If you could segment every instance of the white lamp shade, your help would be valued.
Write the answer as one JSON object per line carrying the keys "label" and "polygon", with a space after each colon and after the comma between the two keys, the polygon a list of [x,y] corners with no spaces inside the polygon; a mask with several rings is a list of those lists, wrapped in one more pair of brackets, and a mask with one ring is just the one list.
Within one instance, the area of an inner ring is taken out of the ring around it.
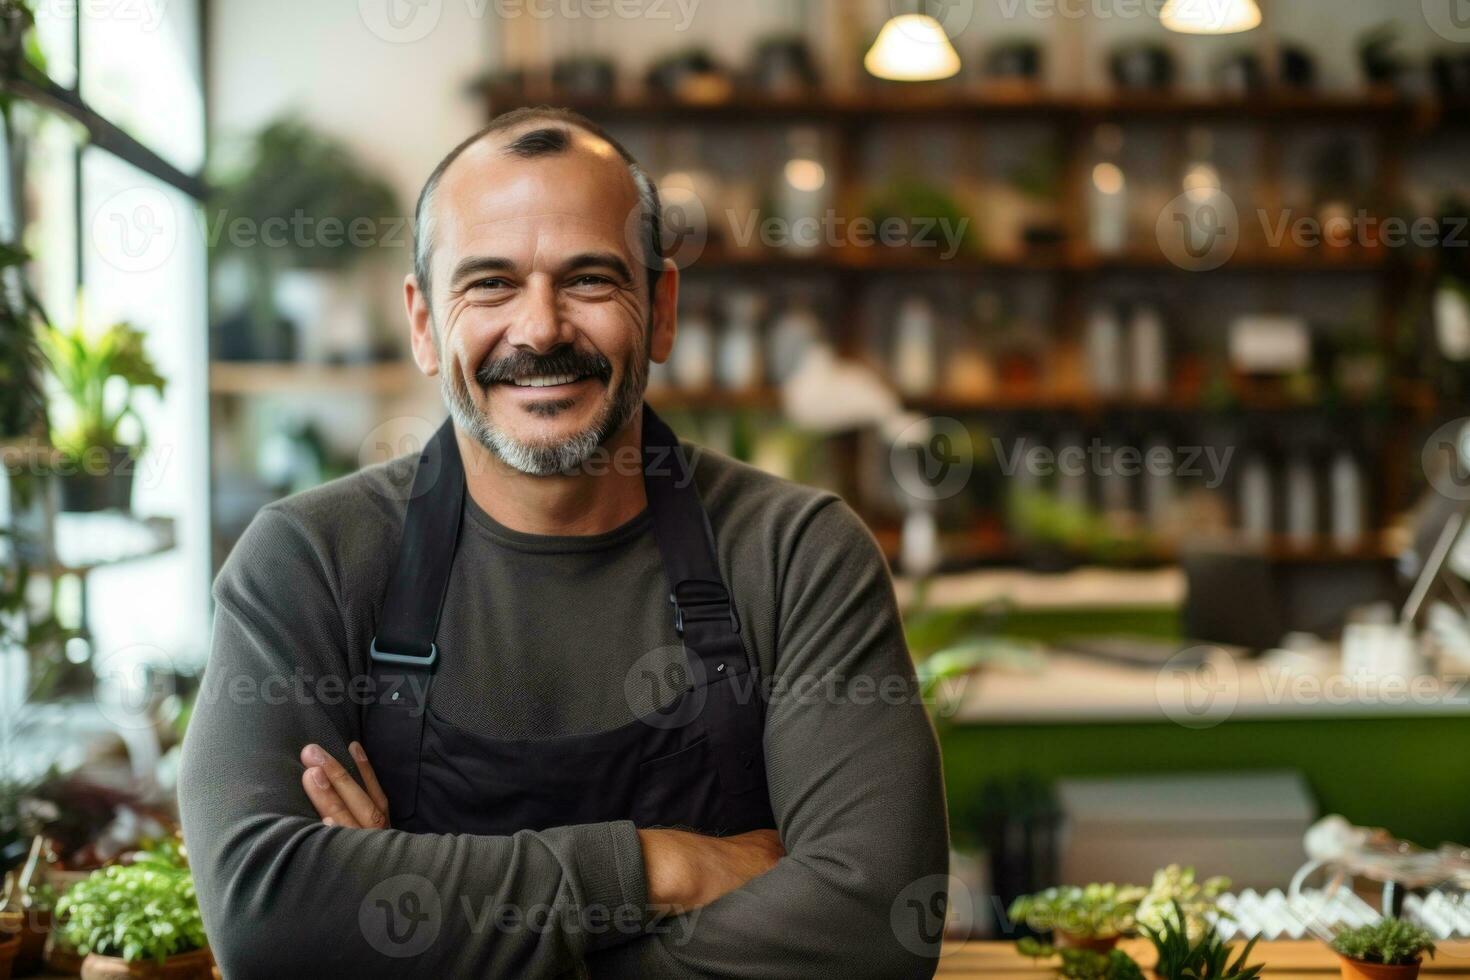
{"label": "white lamp shade", "polygon": [[1167,0],[1160,13],[1161,24],[1172,31],[1190,34],[1229,34],[1251,30],[1261,24],[1262,14],[1255,0]]}
{"label": "white lamp shade", "polygon": [[888,19],[864,58],[864,65],[868,72],[878,78],[896,81],[927,81],[948,78],[958,73],[961,66],[960,59],[941,24],[933,17],[921,14],[904,14]]}

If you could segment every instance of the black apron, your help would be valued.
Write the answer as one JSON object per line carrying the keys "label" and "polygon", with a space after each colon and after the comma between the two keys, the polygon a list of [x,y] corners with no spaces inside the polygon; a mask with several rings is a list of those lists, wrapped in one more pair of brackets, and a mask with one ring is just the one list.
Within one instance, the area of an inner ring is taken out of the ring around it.
{"label": "black apron", "polygon": [[438,648],[437,627],[458,540],[464,503],[465,478],[452,423],[447,420],[419,456],[401,540],[370,651],[373,698],[364,706],[363,742],[388,798],[392,826],[409,832],[497,835],[569,825],[628,819],[640,827],[681,827],[719,836],[773,826],[762,749],[764,713],[757,677],[741,643],[735,607],[719,572],[711,527],[674,433],[645,405],[643,419],[645,484],[652,525],[670,590],[670,612],[686,653],[688,686],[670,707],[607,732],[540,739],[499,740],[459,729],[434,713],[428,691],[442,657],[476,657],[476,651]]}

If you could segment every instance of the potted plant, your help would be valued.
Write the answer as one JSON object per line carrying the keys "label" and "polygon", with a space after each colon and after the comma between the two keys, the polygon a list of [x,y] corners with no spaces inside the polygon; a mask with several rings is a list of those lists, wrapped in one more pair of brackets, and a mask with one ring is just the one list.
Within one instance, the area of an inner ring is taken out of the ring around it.
{"label": "potted plant", "polygon": [[1168,912],[1176,908],[1183,916],[1187,937],[1191,942],[1198,941],[1211,927],[1209,916],[1217,913],[1218,899],[1230,886],[1230,878],[1218,876],[1199,881],[1196,877],[1194,868],[1172,864],[1156,872],[1148,893],[1140,903],[1135,917],[1137,926],[1161,929],[1167,924]]}
{"label": "potted plant", "polygon": [[45,942],[52,928],[54,907],[57,899],[55,888],[47,881],[44,862],[45,842],[43,836],[37,835],[31,838],[30,850],[23,869],[6,876],[4,893],[0,897],[0,910],[13,920],[13,932],[18,932],[20,943],[13,966],[15,975],[24,977],[42,965]]}
{"label": "potted plant", "polygon": [[144,445],[141,433],[135,444],[124,443],[121,428],[130,419],[142,426],[133,407],[133,395],[139,389],[151,389],[161,396],[166,385],[144,348],[144,334],[127,323],[116,323],[98,332],[84,327],[81,316],[72,328],[45,327],[40,337],[46,360],[66,403],[68,421],[53,432],[53,440],[63,456],[60,482],[63,511],[127,510],[131,502],[133,467]]}
{"label": "potted plant", "polygon": [[1020,922],[1038,932],[1052,932],[1054,946],[1061,949],[1087,949],[1097,952],[1106,952],[1115,946],[1120,936],[1134,930],[1136,908],[1148,891],[1140,886],[1095,883],[1084,886],[1057,887],[1016,899],[1008,909],[1012,922]]}
{"label": "potted plant", "polygon": [[1198,939],[1192,939],[1188,931],[1186,917],[1178,903],[1172,903],[1160,926],[1143,926],[1140,930],[1153,946],[1157,954],[1157,961],[1153,971],[1158,980],[1256,980],[1264,968],[1262,964],[1246,965],[1257,939],[1253,937],[1240,953],[1232,959],[1233,946],[1223,941],[1213,929],[1206,929]]}
{"label": "potted plant", "polygon": [[62,941],[85,957],[80,970],[82,980],[111,980],[142,977],[187,980],[211,976],[212,963],[191,875],[179,849],[146,852],[134,864],[106,866],[71,888],[57,905]]}
{"label": "potted plant", "polygon": [[1341,959],[1341,974],[1344,980],[1414,980],[1419,974],[1424,954],[1433,959],[1436,949],[1430,935],[1422,928],[1400,919],[1393,918],[1340,932],[1332,941],[1331,946]]}
{"label": "potted plant", "polygon": [[17,911],[0,909],[0,980],[9,980],[22,946],[21,928],[22,924],[22,914]]}
{"label": "potted plant", "polygon": [[19,278],[19,268],[28,258],[25,252],[13,246],[0,244],[0,442],[31,437],[42,438],[46,430],[46,407],[41,378],[43,364],[37,336],[37,326],[42,320],[38,313],[39,307],[22,279],[18,289],[12,289],[13,281]]}
{"label": "potted plant", "polygon": [[1143,974],[1136,961],[1124,951],[1115,948],[1104,953],[1086,949],[1070,948],[1057,948],[1028,937],[1017,941],[1017,949],[1021,954],[1036,960],[1057,957],[1060,961],[1056,968],[1056,975],[1064,980],[1143,980]]}
{"label": "potted plant", "polygon": [[[372,345],[371,319],[365,290],[352,282],[347,274],[389,237],[408,238],[393,189],[354,155],[350,148],[299,119],[288,116],[268,124],[248,142],[239,166],[217,178],[215,260],[234,261],[248,282],[252,341],[241,344],[238,338],[219,336],[225,357],[236,359],[299,359],[311,362],[365,357]],[[274,335],[283,316],[295,333],[284,339]]]}

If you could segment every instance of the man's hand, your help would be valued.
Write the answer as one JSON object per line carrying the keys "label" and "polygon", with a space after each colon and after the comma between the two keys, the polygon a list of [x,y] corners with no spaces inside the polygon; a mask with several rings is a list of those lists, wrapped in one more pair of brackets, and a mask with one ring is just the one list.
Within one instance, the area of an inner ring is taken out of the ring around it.
{"label": "man's hand", "polygon": [[724,838],[711,837],[683,831],[660,829],[644,830],[638,831],[643,852],[649,904],[658,909],[678,914],[707,905],[770,870],[785,853],[776,830],[759,830]]}
{"label": "man's hand", "polygon": [[[676,914],[703,907],[773,868],[785,852],[776,830],[758,830],[722,839],[674,829],[638,830],[643,853],[649,900],[653,907]],[[303,787],[325,826],[383,829],[389,826],[389,804],[363,747],[355,740],[348,747],[364,783],[360,786],[346,768],[317,745],[311,744],[302,749]]]}
{"label": "man's hand", "polygon": [[364,781],[360,787],[345,767],[316,744],[309,744],[301,752],[301,761],[305,767],[302,782],[308,797],[325,825],[371,829],[384,829],[390,827],[388,802],[363,747],[354,740],[348,748]]}

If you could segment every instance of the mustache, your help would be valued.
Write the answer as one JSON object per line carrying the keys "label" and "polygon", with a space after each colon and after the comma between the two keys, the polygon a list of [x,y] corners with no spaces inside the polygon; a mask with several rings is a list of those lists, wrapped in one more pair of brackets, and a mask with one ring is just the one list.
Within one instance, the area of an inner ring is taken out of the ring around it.
{"label": "mustache", "polygon": [[512,382],[531,377],[547,375],[575,375],[579,377],[591,376],[606,382],[610,380],[612,373],[612,363],[600,353],[583,351],[567,346],[542,354],[521,350],[501,358],[487,361],[476,371],[475,378],[483,386]]}

